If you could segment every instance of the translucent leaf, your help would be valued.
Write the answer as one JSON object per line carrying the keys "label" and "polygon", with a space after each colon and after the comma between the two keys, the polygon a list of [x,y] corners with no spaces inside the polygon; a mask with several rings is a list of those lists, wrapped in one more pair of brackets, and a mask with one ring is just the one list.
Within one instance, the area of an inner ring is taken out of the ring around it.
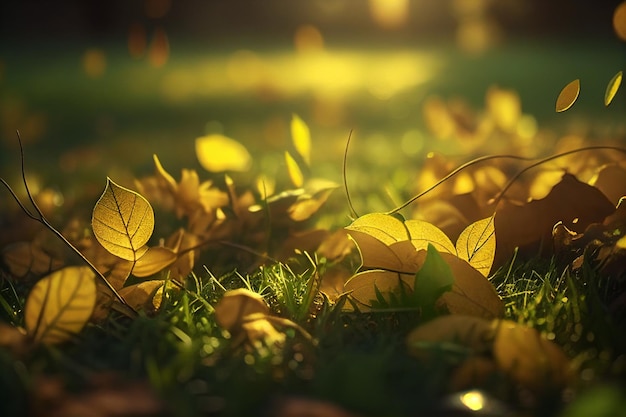
{"label": "translucent leaf", "polygon": [[577,99],[579,95],[580,89],[580,80],[576,79],[565,86],[561,91],[557,99],[556,104],[556,112],[562,112],[567,110],[574,104]]}
{"label": "translucent leaf", "polygon": [[537,330],[508,320],[499,320],[497,324],[497,328],[493,348],[493,354],[500,369],[516,382],[537,393],[547,390],[559,389],[565,386],[571,377],[571,372],[568,358],[559,346],[543,337]]}
{"label": "translucent leaf", "polygon": [[456,244],[456,251],[459,257],[467,262],[484,276],[488,276],[495,257],[496,241],[493,217],[490,217],[477,221],[471,224],[460,234]]}
{"label": "translucent leaf", "polygon": [[439,299],[438,304],[445,308],[449,312],[453,314],[461,314],[487,318],[495,318],[503,316],[504,312],[504,303],[489,280],[487,279],[467,262],[453,255],[446,253],[441,253],[440,255],[450,267],[454,276],[455,280],[451,290],[444,293]]}
{"label": "translucent leaf", "polygon": [[446,252],[456,254],[456,251],[454,246],[446,234],[437,227],[428,222],[420,220],[406,220],[404,224],[408,232],[411,241],[417,250],[426,249],[430,243],[440,252]]}
{"label": "translucent leaf", "polygon": [[409,240],[409,235],[406,227],[402,221],[392,216],[380,213],[371,213],[360,217],[353,221],[350,225],[345,228],[348,230],[353,230],[368,234],[386,244],[391,244],[398,241]]}
{"label": "translucent leaf", "polygon": [[80,332],[91,316],[96,302],[96,290],[95,275],[89,267],[66,267],[47,276],[36,283],[29,294],[26,303],[24,314],[26,329],[35,341],[47,344],[54,344],[64,342],[74,335]]}
{"label": "translucent leaf", "polygon": [[134,261],[142,256],[147,249],[146,244],[151,236],[154,228],[154,211],[146,199],[138,193],[115,184],[109,177],[105,190],[94,208],[92,218],[92,229],[97,240],[107,251],[123,259]]}
{"label": "translucent leaf", "polygon": [[252,162],[251,156],[245,147],[240,143],[235,140],[219,134],[213,134],[197,138],[195,142],[196,155],[202,167],[210,172],[218,172],[229,171],[244,172],[250,169]]}
{"label": "translucent leaf", "polygon": [[344,287],[344,291],[349,293],[353,300],[357,302],[361,311],[367,311],[371,310],[373,303],[377,301],[380,295],[389,302],[389,295],[400,288],[401,283],[408,289],[412,284],[414,277],[410,274],[403,274],[382,270],[370,270],[358,273],[347,281]]}
{"label": "translucent leaf", "polygon": [[619,71],[609,82],[606,89],[605,93],[604,102],[605,106],[609,106],[616,94],[621,84],[623,71]]}
{"label": "translucent leaf", "polygon": [[295,148],[300,155],[306,163],[306,164],[310,165],[310,159],[311,143],[310,132],[308,127],[304,121],[297,115],[293,113],[291,124],[291,134],[293,143]]}
{"label": "translucent leaf", "polygon": [[261,295],[247,289],[242,288],[233,290],[227,291],[215,307],[215,318],[218,324],[226,330],[233,331],[241,327],[245,318],[254,314],[268,315],[270,311],[268,306]]}
{"label": "translucent leaf", "polygon": [[176,253],[171,249],[164,247],[150,247],[142,257],[137,260],[132,270],[132,274],[137,277],[145,277],[153,275],[166,268],[175,262],[177,258]]}
{"label": "translucent leaf", "polygon": [[[348,230],[348,234],[355,243],[361,255],[363,268],[377,268],[395,271],[404,271],[408,273],[413,273],[417,270],[404,269],[405,262],[400,257],[396,251],[386,244],[369,234],[354,230]],[[411,252],[415,252],[413,247],[409,242],[409,248]]]}
{"label": "translucent leaf", "polygon": [[294,186],[298,187],[302,187],[304,180],[304,176],[298,164],[291,154],[287,151],[285,151],[285,159],[288,172],[290,178]]}
{"label": "translucent leaf", "polygon": [[166,285],[166,281],[162,280],[150,280],[125,287],[118,291],[119,295],[125,300],[128,305],[136,310],[141,309],[151,312],[156,310],[160,307],[162,295],[162,292]]}

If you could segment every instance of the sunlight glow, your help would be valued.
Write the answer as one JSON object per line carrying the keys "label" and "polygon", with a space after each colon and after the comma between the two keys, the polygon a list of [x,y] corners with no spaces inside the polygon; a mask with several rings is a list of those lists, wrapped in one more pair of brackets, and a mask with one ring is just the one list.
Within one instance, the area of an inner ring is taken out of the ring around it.
{"label": "sunlight glow", "polygon": [[409,0],[369,0],[369,5],[370,13],[373,19],[378,26],[388,29],[392,29],[404,26],[408,18],[409,4],[410,6]]}
{"label": "sunlight glow", "polygon": [[478,411],[484,408],[484,396],[478,391],[468,391],[460,396],[461,402],[468,408],[473,411]]}

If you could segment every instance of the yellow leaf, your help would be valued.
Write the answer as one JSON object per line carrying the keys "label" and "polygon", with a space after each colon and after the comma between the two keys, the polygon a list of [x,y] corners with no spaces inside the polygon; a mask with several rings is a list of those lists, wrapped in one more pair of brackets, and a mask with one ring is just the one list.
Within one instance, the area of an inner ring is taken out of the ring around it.
{"label": "yellow leaf", "polygon": [[311,143],[310,132],[308,127],[304,121],[297,115],[293,113],[291,124],[291,134],[293,143],[296,150],[300,154],[307,165],[310,165],[310,159]]}
{"label": "yellow leaf", "polygon": [[111,179],[107,177],[107,185],[104,192],[94,207],[92,218],[92,229],[97,240],[107,251],[123,259],[134,261],[141,257],[147,249],[146,244],[151,236],[154,228],[154,211],[146,199],[138,193],[115,184]]}
{"label": "yellow leaf", "polygon": [[228,137],[218,134],[213,134],[197,138],[195,142],[196,155],[202,167],[210,172],[218,172],[229,171],[244,172],[250,169],[252,162],[251,156],[245,147],[240,143]]}
{"label": "yellow leaf", "polygon": [[604,102],[605,106],[609,106],[616,94],[621,84],[623,71],[619,71],[610,81],[607,86],[605,93]]}
{"label": "yellow leaf", "polygon": [[244,288],[227,291],[215,307],[215,318],[218,325],[227,330],[233,332],[241,327],[245,318],[255,314],[267,315],[270,311],[268,306],[261,295]]}
{"label": "yellow leaf", "polygon": [[159,178],[166,184],[168,189],[173,193],[177,188],[177,184],[174,178],[165,170],[156,154],[153,154],[153,161],[154,161],[157,174],[157,178]]}
{"label": "yellow leaf", "polygon": [[166,281],[162,280],[150,280],[125,287],[118,291],[119,295],[125,300],[128,305],[136,310],[143,309],[151,312],[156,310],[160,307],[162,296],[162,292],[166,285]]}
{"label": "yellow leaf", "polygon": [[496,241],[493,217],[490,217],[477,221],[471,224],[460,234],[456,244],[456,251],[459,257],[467,262],[484,276],[488,276],[495,257]]}
{"label": "yellow leaf", "polygon": [[360,217],[353,221],[346,229],[350,231],[357,231],[368,234],[384,243],[388,245],[398,241],[409,240],[409,235],[406,227],[402,221],[392,216],[380,213],[371,213]]}
{"label": "yellow leaf", "polygon": [[543,337],[537,330],[508,320],[496,320],[494,324],[496,331],[493,349],[493,355],[500,369],[516,382],[536,393],[541,393],[547,390],[559,390],[565,386],[572,376],[568,358],[559,346]]}
{"label": "yellow leaf", "polygon": [[438,301],[437,304],[443,307],[451,314],[461,314],[487,318],[496,318],[504,315],[504,303],[497,293],[491,282],[467,262],[453,255],[445,253],[440,254],[450,267],[454,276],[454,282],[451,290],[443,294]]}
{"label": "yellow leaf", "polygon": [[155,274],[169,266],[175,262],[177,258],[176,253],[171,249],[164,247],[150,247],[142,257],[137,260],[132,270],[132,274],[137,277],[146,277]]}
{"label": "yellow leaf", "polygon": [[378,299],[376,292],[377,290],[387,302],[389,301],[388,297],[390,293],[399,289],[401,285],[408,289],[412,287],[412,283],[414,276],[410,274],[404,274],[383,270],[368,270],[355,275],[347,281],[344,287],[344,291],[349,293],[353,300],[357,302],[361,311],[370,311],[372,307],[372,302]]}
{"label": "yellow leaf", "polygon": [[285,151],[285,159],[289,175],[292,182],[297,188],[302,187],[304,181],[304,177],[301,169],[296,161],[291,154],[287,151]]}
{"label": "yellow leaf", "polygon": [[362,259],[362,267],[367,268],[375,268],[410,273],[414,273],[418,268],[415,264],[414,259],[417,255],[417,252],[409,241],[404,241],[395,243],[393,248],[389,245],[384,243],[378,239],[369,234],[355,230],[348,230],[349,237],[354,241]]}
{"label": "yellow leaf", "polygon": [[567,110],[574,104],[577,99],[579,95],[580,89],[580,81],[581,80],[577,79],[567,84],[561,91],[557,99],[556,104],[556,112],[562,112]]}
{"label": "yellow leaf", "polygon": [[456,254],[456,251],[454,246],[446,234],[438,228],[430,223],[420,220],[406,220],[404,224],[408,232],[411,241],[417,250],[427,249],[429,243],[433,244],[438,251]]}
{"label": "yellow leaf", "polygon": [[29,294],[27,299],[24,313],[26,329],[35,341],[47,344],[54,344],[64,342],[74,335],[80,332],[91,316],[96,302],[96,290],[95,275],[89,267],[66,267],[47,276],[37,282]]}
{"label": "yellow leaf", "polygon": [[299,195],[294,203],[289,207],[287,211],[290,218],[295,221],[303,221],[308,219],[320,209],[320,208],[328,199],[333,190],[339,186],[333,183],[329,183],[325,188],[321,188],[313,192]]}

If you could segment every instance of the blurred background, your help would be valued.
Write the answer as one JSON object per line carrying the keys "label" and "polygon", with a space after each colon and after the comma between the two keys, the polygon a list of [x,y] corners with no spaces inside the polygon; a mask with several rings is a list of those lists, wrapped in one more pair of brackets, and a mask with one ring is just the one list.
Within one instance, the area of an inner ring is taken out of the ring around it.
{"label": "blurred background", "polygon": [[[613,14],[620,1],[524,0],[235,0],[125,0],[67,1],[21,0],[0,4],[0,175],[15,184],[19,178],[19,154],[15,133],[18,129],[25,144],[27,168],[36,185],[70,192],[73,183],[81,191],[91,180],[96,184],[95,195],[102,190],[105,176],[140,176],[153,171],[153,152],[176,179],[182,167],[200,169],[194,151],[194,138],[210,133],[222,133],[243,143],[256,157],[255,173],[284,176],[283,151],[290,147],[289,123],[294,112],[310,126],[313,143],[311,174],[340,182],[343,151],[351,129],[354,133],[350,161],[355,185],[387,187],[390,180],[397,191],[412,182],[411,169],[417,169],[428,152],[438,151],[466,160],[473,156],[508,150],[508,139],[522,140],[525,154],[540,154],[553,146],[549,135],[538,135],[544,128],[562,135],[574,132],[587,138],[621,138],[624,134],[625,95],[622,90],[608,108],[602,103],[608,81],[625,66],[625,45],[613,27]],[[451,123],[474,134],[485,110],[500,103],[514,120],[513,130],[500,141],[484,140],[480,147],[458,147],[457,138],[449,141],[441,130]],[[579,77],[582,91],[575,105],[565,113],[555,113],[555,99],[566,84]],[[495,91],[506,93],[501,101],[488,95]]]}

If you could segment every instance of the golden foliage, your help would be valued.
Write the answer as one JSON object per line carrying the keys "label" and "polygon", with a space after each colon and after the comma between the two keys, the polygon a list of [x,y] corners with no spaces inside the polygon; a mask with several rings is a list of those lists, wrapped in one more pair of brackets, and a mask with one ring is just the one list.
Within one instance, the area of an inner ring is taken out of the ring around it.
{"label": "golden foliage", "polygon": [[66,267],[51,274],[38,281],[32,289],[27,298],[24,314],[26,329],[36,342],[51,344],[62,343],[81,331],[91,316],[96,302],[96,291],[95,276],[92,270],[85,266],[80,267]]}
{"label": "golden foliage", "polygon": [[133,191],[117,185],[109,178],[104,192],[94,207],[92,218],[92,226],[95,237],[103,247],[116,256],[131,261],[135,261],[141,257],[147,249],[146,245],[152,234],[154,227],[154,213],[151,206],[143,196]]}

